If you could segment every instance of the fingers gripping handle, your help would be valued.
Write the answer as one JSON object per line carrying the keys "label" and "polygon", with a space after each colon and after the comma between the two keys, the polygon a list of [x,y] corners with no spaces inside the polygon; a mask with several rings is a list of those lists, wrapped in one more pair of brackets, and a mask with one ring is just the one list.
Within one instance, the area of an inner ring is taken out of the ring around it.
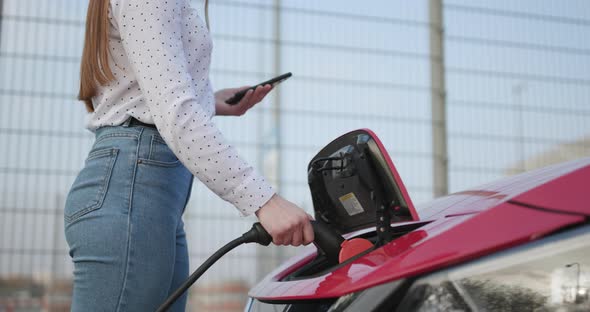
{"label": "fingers gripping handle", "polygon": [[[344,242],[344,238],[327,225],[316,221],[311,220],[311,224],[314,232],[314,244],[320,253],[324,254],[330,263],[336,264],[339,263],[339,256],[341,248],[341,244]],[[258,222],[253,225],[252,229],[242,235],[245,243],[255,242],[265,246],[268,246],[272,241],[272,237],[263,227],[259,222]]]}

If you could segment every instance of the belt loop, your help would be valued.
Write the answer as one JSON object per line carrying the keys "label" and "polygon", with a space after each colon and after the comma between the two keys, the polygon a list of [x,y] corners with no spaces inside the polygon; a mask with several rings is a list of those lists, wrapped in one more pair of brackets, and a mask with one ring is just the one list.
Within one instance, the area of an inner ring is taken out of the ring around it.
{"label": "belt loop", "polygon": [[129,117],[128,117],[126,121],[121,125],[124,127],[129,127],[132,119],[133,117],[131,116]]}

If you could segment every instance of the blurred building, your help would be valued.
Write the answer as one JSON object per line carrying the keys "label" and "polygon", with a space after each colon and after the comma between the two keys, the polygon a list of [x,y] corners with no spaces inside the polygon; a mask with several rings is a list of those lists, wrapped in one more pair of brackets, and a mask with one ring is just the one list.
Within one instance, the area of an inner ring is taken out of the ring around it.
{"label": "blurred building", "polygon": [[[558,1],[460,0],[380,1],[211,0],[210,11],[214,47],[212,78],[215,88],[254,84],[290,70],[295,76],[275,90],[266,100],[242,118],[216,118],[216,123],[250,163],[267,175],[285,197],[312,212],[312,205],[306,181],[306,164],[320,148],[344,132],[365,127],[373,129],[386,145],[415,203],[420,203],[446,192],[458,191],[514,172],[513,168],[533,169],[540,154],[544,164],[562,160],[561,155],[589,156],[590,110],[590,2],[584,0]],[[0,209],[0,311],[8,309],[17,300],[37,302],[66,304],[72,268],[63,236],[63,200],[92,143],[93,135],[84,129],[85,113],[83,105],[75,100],[87,0],[0,0]],[[193,269],[217,248],[248,229],[254,218],[239,218],[235,209],[217,198],[199,183],[195,183],[185,220]],[[227,255],[200,280],[198,285],[221,285],[241,281],[240,294],[295,250],[291,248],[260,248],[245,245]],[[216,295],[199,295],[196,287],[191,302],[195,308],[201,298],[236,298],[237,294],[218,286]],[[201,11],[203,2],[191,0],[191,4]]]}
{"label": "blurred building", "polygon": [[544,167],[553,164],[569,161],[590,156],[590,137],[584,137],[584,138],[570,142],[561,143],[550,149],[544,152],[527,159],[520,161],[512,167],[507,170],[507,174],[511,175]]}

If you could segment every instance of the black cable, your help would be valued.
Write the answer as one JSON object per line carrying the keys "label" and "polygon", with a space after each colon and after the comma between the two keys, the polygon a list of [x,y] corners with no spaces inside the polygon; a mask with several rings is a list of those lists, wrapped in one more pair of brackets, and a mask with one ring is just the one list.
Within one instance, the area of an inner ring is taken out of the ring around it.
{"label": "black cable", "polygon": [[258,243],[262,245],[268,246],[272,240],[272,238],[264,229],[260,223],[255,223],[251,229],[240,237],[233,240],[218,250],[212,255],[202,264],[191,275],[173,294],[169,296],[167,300],[155,311],[158,312],[165,312],[190,286],[218,260],[228,252],[242,244],[254,242]]}
{"label": "black cable", "polygon": [[[233,240],[218,250],[196,269],[186,281],[171,295],[167,299],[155,312],[166,312],[174,302],[205,272],[218,260],[228,252],[242,244],[255,242],[262,245],[267,246],[272,242],[272,238],[259,222],[253,225],[251,229],[240,237]],[[316,221],[310,221],[314,232],[314,244],[320,253],[324,254],[333,265],[338,264],[339,254],[341,245],[344,240],[341,236],[327,225]]]}

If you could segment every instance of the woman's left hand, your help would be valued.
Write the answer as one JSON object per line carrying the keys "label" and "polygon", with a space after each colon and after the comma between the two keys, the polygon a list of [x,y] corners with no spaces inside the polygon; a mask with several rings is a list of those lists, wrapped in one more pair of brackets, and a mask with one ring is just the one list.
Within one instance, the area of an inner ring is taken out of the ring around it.
{"label": "woman's left hand", "polygon": [[236,116],[240,116],[246,113],[251,108],[258,103],[272,90],[272,86],[269,84],[263,86],[259,86],[254,90],[249,90],[237,104],[233,105],[230,105],[224,102],[232,97],[236,93],[242,90],[250,88],[250,86],[246,86],[238,88],[233,88],[223,89],[215,92],[216,110],[216,115]]}

